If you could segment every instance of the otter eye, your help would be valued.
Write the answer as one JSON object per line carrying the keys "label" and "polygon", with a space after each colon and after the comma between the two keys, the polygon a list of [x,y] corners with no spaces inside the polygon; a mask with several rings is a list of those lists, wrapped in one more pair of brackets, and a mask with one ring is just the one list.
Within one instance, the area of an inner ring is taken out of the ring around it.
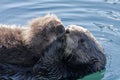
{"label": "otter eye", "polygon": [[82,39],[81,39],[77,42],[80,43],[82,43],[86,40]]}

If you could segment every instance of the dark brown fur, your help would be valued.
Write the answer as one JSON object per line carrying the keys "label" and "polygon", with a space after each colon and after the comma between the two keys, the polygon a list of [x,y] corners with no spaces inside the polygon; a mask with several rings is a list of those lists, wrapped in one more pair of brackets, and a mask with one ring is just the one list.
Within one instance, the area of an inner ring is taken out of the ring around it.
{"label": "dark brown fur", "polygon": [[25,28],[15,27],[14,26],[0,25],[0,63],[7,63],[19,65],[31,66],[32,65],[39,59],[42,51],[43,50],[58,37],[59,37],[63,34],[65,30],[63,25],[59,19],[54,15],[48,15],[44,17],[37,18],[31,21],[29,27]]}
{"label": "dark brown fur", "polygon": [[55,41],[47,48],[46,49],[43,56],[42,57],[34,67],[33,70],[36,75],[40,75],[37,77],[41,80],[45,79],[46,80],[75,80],[80,77],[82,77],[89,74],[105,69],[106,59],[103,48],[102,47],[93,36],[89,31],[79,26],[71,25],[70,27],[66,28],[66,34],[59,38]]}

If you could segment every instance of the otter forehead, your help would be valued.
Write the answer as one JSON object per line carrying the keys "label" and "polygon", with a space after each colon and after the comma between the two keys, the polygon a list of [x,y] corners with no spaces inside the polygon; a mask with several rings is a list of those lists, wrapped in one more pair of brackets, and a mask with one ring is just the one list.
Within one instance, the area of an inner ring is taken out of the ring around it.
{"label": "otter forehead", "polygon": [[90,40],[94,41],[98,43],[94,36],[91,34],[92,33],[87,30],[87,29],[80,26],[75,25],[71,25],[67,27],[66,30],[67,31],[68,29],[70,37],[75,40],[83,39]]}
{"label": "otter forehead", "polygon": [[88,31],[88,30],[80,26],[74,25],[68,25],[70,26],[66,27],[66,30],[69,29],[69,31],[73,31],[82,32],[84,33]]}
{"label": "otter forehead", "polygon": [[52,20],[55,21],[53,20],[60,22],[62,21],[59,19],[58,18],[55,14],[49,14],[45,16],[44,19]]}
{"label": "otter forehead", "polygon": [[[49,14],[45,16],[43,20],[45,20],[47,22],[43,24],[46,24],[44,25],[48,24],[47,25],[57,27],[57,26],[62,25],[63,26],[62,22],[61,21],[56,15],[52,14]],[[43,22],[44,22],[45,21],[43,21]]]}
{"label": "otter forehead", "polygon": [[52,14],[49,14],[43,17],[38,17],[32,20],[29,25],[34,28],[37,27],[39,28],[41,26],[50,26],[51,25],[52,26],[63,25],[61,21],[56,15]]}

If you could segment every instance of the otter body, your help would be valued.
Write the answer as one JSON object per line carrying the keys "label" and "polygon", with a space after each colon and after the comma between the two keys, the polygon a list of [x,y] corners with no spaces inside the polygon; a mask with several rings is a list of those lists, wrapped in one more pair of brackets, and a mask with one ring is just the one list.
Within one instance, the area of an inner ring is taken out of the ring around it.
{"label": "otter body", "polygon": [[[82,27],[74,25],[72,25],[66,28],[66,32],[60,36],[55,40],[54,40],[40,53],[42,54],[37,62],[31,67],[26,67],[28,68],[27,70],[23,68],[21,66],[20,69],[13,69],[17,66],[13,66],[12,69],[10,66],[6,66],[2,65],[2,71],[4,68],[4,72],[5,71],[11,70],[16,73],[14,73],[11,75],[8,74],[10,73],[5,73],[5,75],[3,76],[10,75],[6,77],[8,78],[6,80],[10,78],[12,80],[50,80],[76,80],[77,78],[81,78],[89,74],[105,69],[106,60],[106,56],[105,56],[103,47],[102,47],[90,32]],[[26,50],[27,52],[27,49]],[[22,71],[21,69],[22,68]]]}
{"label": "otter body", "polygon": [[97,41],[94,37],[88,30],[83,28],[79,26],[73,25],[70,26],[66,28],[66,32],[63,36],[59,38],[55,41],[44,51],[44,55],[37,63],[33,68],[33,72],[37,75],[39,75],[38,79],[42,80],[44,76],[45,80],[75,80],[78,78],[83,77],[89,74],[105,69],[106,59],[103,48],[102,47]]}
{"label": "otter body", "polygon": [[[27,64],[33,64],[32,60],[33,62],[34,60],[31,59],[34,57],[32,56],[37,54],[33,54],[31,52],[26,50],[27,49],[23,43],[22,40],[22,34],[23,30],[26,30],[22,28],[16,28],[18,27],[13,28],[9,26],[7,28],[7,25],[1,25],[0,28],[0,63],[10,63],[22,65],[29,63]],[[30,63],[28,62],[32,62]]]}
{"label": "otter body", "polygon": [[40,57],[42,51],[51,43],[55,40],[56,40],[56,38],[61,36],[65,31],[64,27],[60,20],[54,15],[46,15],[46,16],[38,18],[32,20],[28,26],[29,27],[23,28],[14,26],[0,25],[0,63],[8,63],[23,66],[21,65],[28,66],[33,66],[33,64],[35,64]]}

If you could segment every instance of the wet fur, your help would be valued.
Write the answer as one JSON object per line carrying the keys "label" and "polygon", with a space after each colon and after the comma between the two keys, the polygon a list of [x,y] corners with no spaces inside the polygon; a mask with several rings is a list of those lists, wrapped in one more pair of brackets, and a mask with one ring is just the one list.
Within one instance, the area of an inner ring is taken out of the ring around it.
{"label": "wet fur", "polygon": [[[6,78],[14,77],[14,76],[19,80],[76,80],[77,78],[81,78],[89,74],[105,69],[106,59],[104,52],[104,50],[102,47],[94,37],[89,31],[79,26],[73,25],[70,26],[66,28],[66,33],[62,36],[53,41],[50,45],[46,47],[47,48],[43,51],[43,55],[41,55],[41,57],[35,65],[34,67],[33,67],[29,70],[24,72],[18,71],[17,72],[15,75],[12,75],[9,77]],[[15,80],[14,78],[13,80]],[[16,75],[17,74],[19,75]]]}
{"label": "wet fur", "polygon": [[35,64],[36,62],[40,57],[41,53],[45,48],[46,47],[56,39],[56,38],[61,36],[65,31],[64,27],[60,20],[56,16],[52,14],[42,17],[36,18],[29,22],[29,23],[28,27],[24,28],[25,27],[19,27],[12,25],[0,25],[0,63],[8,63],[22,66],[31,66]]}
{"label": "wet fur", "polygon": [[75,80],[78,78],[83,77],[89,74],[105,69],[106,59],[104,52],[104,50],[102,47],[94,37],[88,30],[83,28],[79,26],[73,25],[72,25],[67,28],[66,27],[66,31],[65,35],[58,39],[45,50],[44,55],[37,63],[34,67],[33,70],[35,74],[40,75],[38,78],[44,77],[50,80]]}

